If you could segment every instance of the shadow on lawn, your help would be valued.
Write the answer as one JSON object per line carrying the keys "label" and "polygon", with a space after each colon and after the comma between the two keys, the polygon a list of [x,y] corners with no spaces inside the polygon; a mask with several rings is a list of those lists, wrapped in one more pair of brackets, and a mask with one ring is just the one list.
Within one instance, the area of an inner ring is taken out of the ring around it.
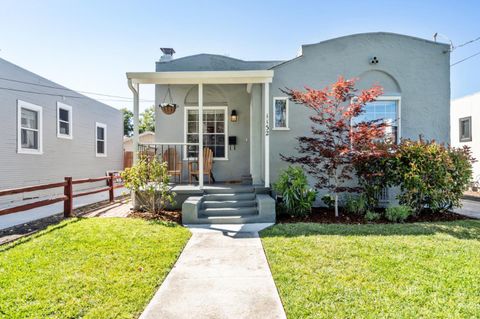
{"label": "shadow on lawn", "polygon": [[296,237],[322,235],[339,236],[429,236],[441,233],[449,235],[458,239],[476,240],[480,240],[480,221],[472,220],[464,221],[424,223],[402,224],[365,224],[361,225],[341,224],[296,223],[286,224],[278,224],[267,229],[261,232],[261,237],[265,238],[272,237]]}
{"label": "shadow on lawn", "polygon": [[87,219],[83,217],[77,217],[75,218],[67,219],[57,224],[47,227],[47,228],[26,236],[18,239],[10,243],[0,246],[0,252],[7,251],[15,247],[28,242],[33,239],[38,238],[63,228],[67,226],[85,219]]}

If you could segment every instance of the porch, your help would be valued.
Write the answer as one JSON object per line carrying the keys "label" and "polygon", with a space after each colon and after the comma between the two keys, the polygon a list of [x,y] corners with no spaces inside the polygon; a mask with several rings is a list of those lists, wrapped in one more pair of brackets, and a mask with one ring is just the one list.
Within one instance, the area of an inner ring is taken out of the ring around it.
{"label": "porch", "polygon": [[[256,70],[254,71],[232,71],[158,72],[127,73],[128,85],[133,93],[134,105],[133,162],[137,162],[139,152],[147,149],[163,160],[167,160],[165,156],[169,157],[169,166],[175,172],[172,176],[176,184],[189,184],[191,189],[202,190],[207,182],[222,182],[250,184],[257,186],[270,187],[269,133],[270,129],[269,87],[273,76],[273,70]],[[140,145],[138,139],[140,86],[144,84],[156,84],[156,144]],[[231,105],[224,103],[220,105],[209,100],[209,94],[216,87],[234,87],[236,96],[243,90],[244,98],[239,104],[237,100]],[[178,107],[176,114],[170,115],[163,114],[158,105],[162,103],[161,97],[170,92],[170,88],[174,89],[175,103]],[[241,125],[229,123],[230,112],[235,107],[244,108],[241,118]],[[214,155],[212,173],[208,172],[209,168],[205,166],[206,161],[199,161],[210,148]],[[196,171],[206,173],[194,175],[190,174],[194,165]],[[172,164],[172,153],[164,154],[167,148],[174,148]],[[182,92],[182,98],[175,96],[177,89]],[[240,145],[244,150],[235,152]],[[218,121],[226,121],[224,125]]]}
{"label": "porch", "polygon": [[[269,133],[270,129],[269,118],[269,88],[273,75],[273,71],[265,70],[255,71],[219,71],[127,73],[128,84],[133,93],[134,101],[134,111],[133,160],[135,165],[141,152],[167,163],[177,207],[182,209],[182,223],[187,224],[237,224],[275,221],[275,202],[269,195],[270,180]],[[139,145],[139,93],[141,84],[156,84],[156,105],[160,105],[168,95],[174,112],[163,112],[156,106],[156,143]],[[229,111],[234,107],[241,107],[243,111],[243,123],[231,129],[234,135],[229,134]],[[242,152],[230,154],[237,147],[242,148]],[[237,143],[237,134],[242,143]],[[226,91],[230,94],[221,94]]]}

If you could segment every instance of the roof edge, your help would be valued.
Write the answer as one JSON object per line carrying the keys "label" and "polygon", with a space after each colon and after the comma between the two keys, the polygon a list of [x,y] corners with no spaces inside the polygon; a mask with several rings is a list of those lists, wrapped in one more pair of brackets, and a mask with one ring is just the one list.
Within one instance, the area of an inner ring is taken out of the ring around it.
{"label": "roof edge", "polygon": [[437,45],[450,47],[450,44],[445,43],[441,42],[437,42],[430,40],[413,36],[402,34],[390,32],[385,32],[381,31],[379,32],[371,32],[357,33],[338,37],[329,39],[322,41],[314,43],[307,44],[303,44],[302,47],[307,47],[325,43],[341,39],[352,37],[371,35],[387,35],[400,37],[407,38],[432,44],[436,44]]}
{"label": "roof edge", "polygon": [[199,54],[195,54],[182,57],[163,62],[159,61],[156,61],[156,63],[168,63],[178,61],[185,59],[199,56],[204,55],[224,58],[237,61],[239,62],[252,63],[267,63],[271,62],[274,63],[278,62],[279,63],[283,62],[283,60],[243,60],[238,58],[234,58],[229,56],[219,54],[201,53],[197,53]]}

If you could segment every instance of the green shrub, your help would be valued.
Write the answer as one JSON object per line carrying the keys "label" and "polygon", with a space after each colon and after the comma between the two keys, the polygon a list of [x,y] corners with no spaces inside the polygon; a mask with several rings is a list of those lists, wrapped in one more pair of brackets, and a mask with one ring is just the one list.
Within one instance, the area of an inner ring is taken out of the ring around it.
{"label": "green shrub", "polygon": [[412,208],[406,206],[400,205],[402,206],[396,206],[388,207],[385,211],[385,218],[390,221],[393,222],[404,222],[407,218],[413,214]]}
{"label": "green shrub", "polygon": [[290,166],[282,172],[277,182],[273,186],[274,190],[282,197],[282,203],[287,213],[293,216],[302,216],[307,215],[311,212],[311,208],[316,197],[317,192],[314,189],[310,188],[304,171],[299,167]]}
{"label": "green shrub", "polygon": [[381,214],[373,211],[367,210],[367,211],[364,216],[367,221],[377,221],[381,218]]}
{"label": "green shrub", "polygon": [[329,209],[333,209],[335,204],[335,198],[334,196],[330,194],[325,194],[327,195],[322,196],[322,198],[321,198],[323,202]]}
{"label": "green shrub", "polygon": [[472,164],[474,160],[468,147],[460,148],[453,148],[438,144],[433,141],[426,141],[420,138],[418,141],[404,140],[391,151],[388,156],[356,159],[355,167],[359,182],[365,193],[370,207],[372,203],[376,205],[376,196],[384,187],[399,186],[401,191],[398,197],[400,204],[411,207],[416,214],[427,208],[440,212],[459,206],[464,192],[468,187],[472,172]]}
{"label": "green shrub", "polygon": [[346,197],[345,206],[345,210],[349,213],[362,216],[364,215],[368,208],[366,196],[362,194],[358,196],[352,196],[350,195]]}
{"label": "green shrub", "polygon": [[355,171],[359,184],[366,199],[369,209],[372,209],[378,206],[378,194],[385,188],[397,185],[396,170],[396,145],[386,142],[386,143],[377,145],[378,152],[360,155],[355,158],[354,165]]}
{"label": "green shrub", "polygon": [[155,157],[149,158],[146,156],[141,156],[137,164],[129,168],[127,168],[121,173],[121,177],[124,181],[125,187],[136,193],[136,198],[140,203],[141,208],[145,209],[153,213],[158,213],[164,210],[167,205],[175,203],[174,198],[176,194],[172,192],[169,183],[168,167],[166,162],[160,163]]}
{"label": "green shrub", "polygon": [[473,159],[468,148],[461,149],[446,147],[431,141],[425,141],[421,139],[418,141],[404,141],[400,146],[397,153],[398,162],[396,175],[401,189],[401,193],[398,198],[401,204],[412,207],[416,212],[420,212],[423,208],[429,208],[435,211],[444,211],[460,205],[460,200],[468,186],[472,173],[472,167]]}

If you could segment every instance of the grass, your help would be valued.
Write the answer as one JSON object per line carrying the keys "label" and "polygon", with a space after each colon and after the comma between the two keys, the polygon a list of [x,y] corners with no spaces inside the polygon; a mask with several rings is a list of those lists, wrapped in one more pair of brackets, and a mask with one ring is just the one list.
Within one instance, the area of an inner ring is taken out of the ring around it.
{"label": "grass", "polygon": [[279,224],[261,232],[263,245],[277,286],[287,314],[288,318],[480,318],[480,221],[458,221],[445,223],[429,223],[386,225],[365,225]]}
{"label": "grass", "polygon": [[4,246],[0,246],[0,318],[136,318],[144,308],[173,265],[190,236],[189,231],[179,226],[149,222],[138,219],[114,218],[70,219],[26,239]]}

